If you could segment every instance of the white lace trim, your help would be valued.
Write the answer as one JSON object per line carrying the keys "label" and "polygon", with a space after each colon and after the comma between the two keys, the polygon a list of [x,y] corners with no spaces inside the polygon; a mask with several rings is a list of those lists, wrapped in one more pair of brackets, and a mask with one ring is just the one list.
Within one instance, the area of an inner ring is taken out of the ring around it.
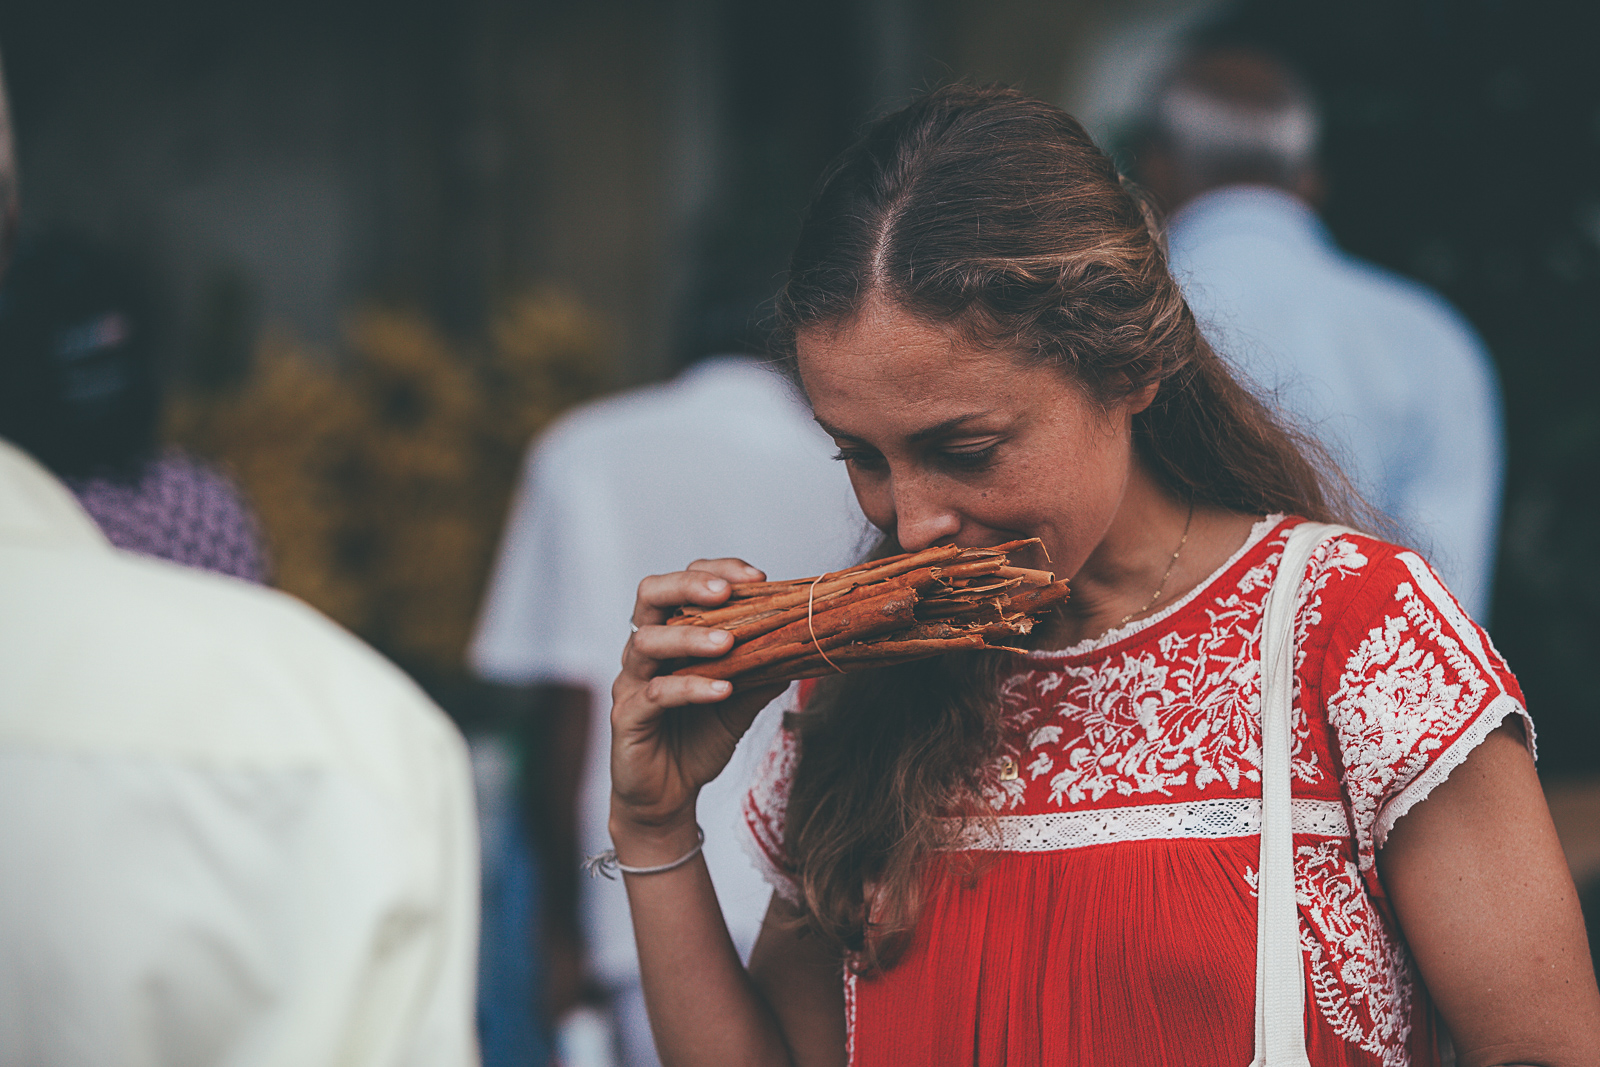
{"label": "white lace trim", "polygon": [[[1258,835],[1261,830],[1261,799],[1235,797],[1157,805],[1144,805],[1026,815],[999,816],[991,821],[971,822],[953,838],[950,848],[989,851],[1024,852],[1062,851],[1109,843],[1170,839],[1215,839]],[[1295,834],[1330,837],[1350,837],[1352,832],[1343,801],[1296,799],[1292,801],[1292,823]]]}
{"label": "white lace trim", "polygon": [[1123,640],[1144,629],[1158,624],[1185,607],[1208,590],[1249,551],[1286,518],[1281,512],[1266,516],[1255,523],[1242,546],[1208,577],[1183,596],[1155,614],[1112,629],[1096,637],[1089,638],[1059,650],[1037,650],[1027,653],[1027,659],[1046,659],[1084,655]]}
{"label": "white lace trim", "polygon": [[[1475,658],[1482,673],[1499,688],[1499,683],[1494,668],[1495,660],[1486,651],[1477,628],[1460,608],[1455,598],[1446,591],[1428,565],[1414,553],[1408,551],[1397,554],[1397,558],[1404,563],[1414,580],[1434,606],[1451,626],[1457,637]],[[1523,716],[1527,743],[1531,755],[1537,760],[1537,748],[1533,723],[1527,712],[1518,703],[1517,708]]]}
{"label": "white lace trim", "polygon": [[1494,699],[1462,732],[1453,743],[1410,783],[1401,790],[1383,807],[1375,821],[1372,835],[1375,851],[1382,848],[1395,824],[1417,804],[1421,802],[1459,766],[1508,716],[1520,714],[1531,752],[1533,744],[1533,726],[1531,718],[1520,702],[1510,695],[1502,693]]}

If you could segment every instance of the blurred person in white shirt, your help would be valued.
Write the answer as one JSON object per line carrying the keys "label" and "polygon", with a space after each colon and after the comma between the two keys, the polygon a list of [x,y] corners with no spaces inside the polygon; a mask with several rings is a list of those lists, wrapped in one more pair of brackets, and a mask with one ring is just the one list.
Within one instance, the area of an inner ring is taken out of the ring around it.
{"label": "blurred person in white shirt", "polygon": [[1167,231],[1172,271],[1213,346],[1322,442],[1365,498],[1427,554],[1473,617],[1484,622],[1489,611],[1504,469],[1502,413],[1498,381],[1484,345],[1466,322],[1437,292],[1341,251],[1315,212],[1323,194],[1317,156],[1322,121],[1315,101],[1299,77],[1276,58],[1248,46],[1216,45],[1196,49],[1182,60],[1157,94],[1145,139],[1138,151],[1138,178],[1170,215]]}
{"label": "blurred person in white shirt", "polygon": [[[451,722],[395,667],[307,606],[279,592],[114,548],[64,485],[19,449],[0,439],[0,830],[0,1063],[13,1067],[474,1067],[473,970],[477,923],[476,835],[466,748]],[[15,219],[15,175],[0,89],[0,212]]]}
{"label": "blurred person in white shirt", "polygon": [[[553,902],[577,892],[576,917],[555,914],[547,926],[555,943],[553,1008],[560,1014],[573,1007],[575,968],[602,992],[613,1011],[622,1063],[642,1067],[658,1063],[644,1007],[629,907],[622,881],[586,878],[574,886],[577,858],[609,849],[610,692],[640,579],[681,568],[698,557],[735,556],[749,560],[775,578],[811,575],[853,563],[867,547],[866,525],[833,447],[785,378],[752,355],[719,355],[694,361],[674,379],[588,404],[565,415],[531,447],[510,513],[470,656],[480,676],[506,686],[533,687],[550,744],[543,759],[550,826],[544,828]],[[699,820],[706,834],[705,855],[730,931],[742,955],[749,955],[771,892],[746,852],[736,822],[747,780],[778,726],[771,717],[753,726],[728,769],[699,795]],[[746,327],[755,298],[708,303],[689,351],[756,350]],[[563,1027],[570,1044],[587,1046],[595,1064],[608,1058],[593,1038],[594,1015],[585,1014],[579,1027]],[[686,512],[682,499],[702,502]]]}

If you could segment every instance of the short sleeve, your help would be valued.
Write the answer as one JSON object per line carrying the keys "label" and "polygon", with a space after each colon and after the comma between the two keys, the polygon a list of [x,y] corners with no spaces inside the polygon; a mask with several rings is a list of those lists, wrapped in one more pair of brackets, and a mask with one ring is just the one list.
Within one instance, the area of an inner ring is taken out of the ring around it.
{"label": "short sleeve", "polygon": [[1342,764],[1343,785],[1354,821],[1359,864],[1368,871],[1395,823],[1433,791],[1508,715],[1521,717],[1531,752],[1535,737],[1518,684],[1486,633],[1468,617],[1428,564],[1415,553],[1363,539],[1359,551],[1342,554],[1363,564],[1340,575],[1348,589],[1326,591],[1347,601],[1334,613],[1321,668],[1324,704]]}
{"label": "short sleeve", "polygon": [[[770,747],[760,761],[741,806],[741,819],[746,831],[745,844],[756,868],[779,896],[791,903],[799,904],[801,893],[784,846],[785,827],[790,791],[799,753],[797,736],[784,715]],[[786,704],[784,711],[794,710],[799,704],[797,693],[800,687],[793,685],[781,700]]]}

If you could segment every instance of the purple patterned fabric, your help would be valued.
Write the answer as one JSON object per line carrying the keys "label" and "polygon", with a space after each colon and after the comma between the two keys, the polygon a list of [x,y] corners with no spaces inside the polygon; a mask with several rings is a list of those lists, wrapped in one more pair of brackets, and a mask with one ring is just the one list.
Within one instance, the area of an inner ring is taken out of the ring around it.
{"label": "purple patterned fabric", "polygon": [[136,482],[126,482],[103,477],[66,479],[66,484],[115,547],[264,584],[268,566],[259,525],[238,489],[222,472],[174,448],[147,464]]}

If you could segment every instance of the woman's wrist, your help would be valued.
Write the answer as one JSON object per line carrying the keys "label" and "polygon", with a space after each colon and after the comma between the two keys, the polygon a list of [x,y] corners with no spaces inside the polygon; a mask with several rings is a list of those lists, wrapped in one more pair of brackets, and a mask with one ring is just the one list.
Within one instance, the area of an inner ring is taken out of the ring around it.
{"label": "woman's wrist", "polygon": [[665,814],[636,812],[623,808],[614,797],[609,822],[609,830],[617,860],[626,866],[647,867],[673,862],[697,846],[701,838],[693,804],[681,811]]}

